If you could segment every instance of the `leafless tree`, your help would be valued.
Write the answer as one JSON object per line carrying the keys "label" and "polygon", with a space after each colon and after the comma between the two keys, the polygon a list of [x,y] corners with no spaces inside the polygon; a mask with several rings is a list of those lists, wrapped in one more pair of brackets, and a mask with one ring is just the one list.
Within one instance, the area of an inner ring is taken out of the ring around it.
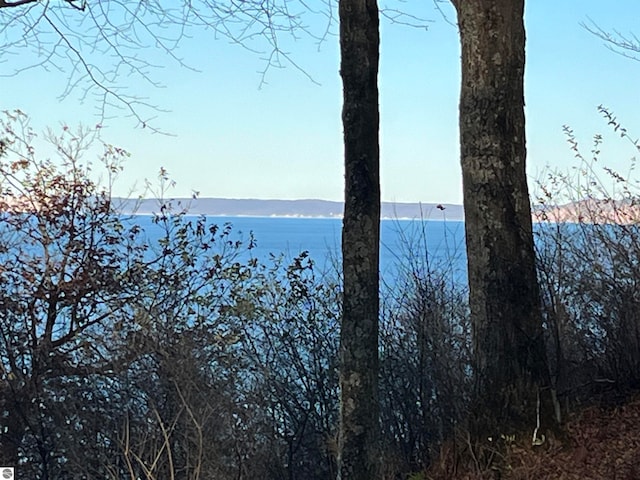
{"label": "leafless tree", "polygon": [[[263,60],[262,81],[270,68],[291,65],[306,75],[306,71],[288,51],[289,43],[305,35],[322,44],[334,23],[334,3],[329,0],[324,0],[312,7],[302,0],[237,1],[181,1],[168,5],[158,0],[143,2],[67,0],[18,0],[14,2],[0,1],[0,57],[10,69],[4,75],[18,75],[30,70],[43,74],[53,71],[67,76],[66,88],[59,94],[62,98],[77,90],[82,100],[91,96],[98,106],[101,120],[117,113],[133,116],[140,125],[155,128],[149,123],[157,112],[158,105],[138,92],[131,92],[129,87],[132,76],[152,87],[161,86],[159,70],[165,63],[156,63],[154,49],[175,64],[187,68],[194,68],[185,63],[179,53],[179,46],[184,39],[203,30],[213,31],[213,38],[222,38],[255,52]],[[319,16],[324,20],[311,27],[307,16]]]}

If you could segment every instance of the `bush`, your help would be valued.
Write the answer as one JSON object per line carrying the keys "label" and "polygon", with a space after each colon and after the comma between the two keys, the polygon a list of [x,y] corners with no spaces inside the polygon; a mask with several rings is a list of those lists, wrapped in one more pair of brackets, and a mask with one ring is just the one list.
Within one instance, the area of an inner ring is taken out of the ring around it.
{"label": "bush", "polygon": [[[571,401],[583,401],[597,394],[621,393],[640,387],[640,289],[640,233],[637,186],[634,181],[607,167],[598,169],[601,137],[596,135],[590,160],[582,155],[572,131],[566,127],[567,138],[580,163],[573,176],[552,172],[539,185],[539,204],[534,213],[542,222],[536,230],[536,244],[538,248],[539,270],[550,351],[552,375],[559,396],[565,399],[565,406]],[[615,131],[621,133],[622,138],[629,140],[626,131],[608,111],[601,107],[601,112]],[[628,170],[633,171],[635,158]]]}
{"label": "bush", "polygon": [[459,254],[458,244],[442,250],[439,257],[434,257],[427,247],[427,237],[430,233],[428,222],[416,221],[405,231],[398,231],[399,251],[397,268],[384,298],[382,311],[380,381],[381,419],[384,448],[384,462],[388,479],[409,471],[418,471],[427,467],[434,459],[442,442],[454,436],[466,416],[471,375],[471,342],[466,283],[464,279],[464,256]]}
{"label": "bush", "polygon": [[[230,224],[216,225],[204,217],[188,217],[185,209],[164,198],[171,183],[166,171],[160,171],[158,212],[148,225],[117,210],[110,190],[127,152],[103,143],[100,158],[107,184],[93,181],[93,165],[82,161],[82,154],[96,149],[98,131],[62,129],[60,135],[48,134],[58,158],[42,162],[36,154],[35,137],[23,113],[15,112],[5,116],[0,153],[0,411],[4,433],[0,438],[0,462],[18,465],[18,478],[244,479],[335,478],[338,412],[338,357],[341,292],[339,276],[320,271],[305,251],[288,261],[283,256],[260,262],[252,254],[256,239],[236,234]],[[596,174],[600,137],[596,137],[593,159],[585,161],[570,130],[567,135],[582,164],[577,178],[551,172],[540,188],[536,241],[545,325],[555,391],[567,410],[597,394],[607,399],[640,387],[640,260],[639,198],[632,182],[608,168],[603,172],[616,188],[614,196]],[[408,231],[398,231],[401,255],[382,293],[380,352],[380,418],[385,478],[401,478],[413,471],[416,478],[438,458],[438,449],[464,433],[472,379],[472,350],[462,245],[449,245],[446,256],[434,256],[427,247],[428,223],[414,222]],[[603,110],[616,131],[626,132]]]}

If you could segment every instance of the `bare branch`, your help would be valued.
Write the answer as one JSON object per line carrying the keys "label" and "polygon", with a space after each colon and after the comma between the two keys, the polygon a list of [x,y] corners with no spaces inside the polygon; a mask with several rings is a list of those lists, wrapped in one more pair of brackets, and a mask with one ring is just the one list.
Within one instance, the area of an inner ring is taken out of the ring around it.
{"label": "bare branch", "polygon": [[7,8],[16,7],[29,3],[34,3],[38,1],[39,0],[20,0],[13,2],[7,2],[4,0],[0,0],[0,8]]}
{"label": "bare branch", "polygon": [[[137,125],[159,131],[153,124],[154,116],[160,109],[155,103],[127,89],[130,78],[140,79],[155,88],[161,86],[156,71],[167,64],[154,64],[146,53],[156,49],[166,54],[166,62],[194,70],[178,53],[182,42],[194,34],[208,31],[213,33],[213,39],[224,39],[256,54],[264,64],[259,70],[259,87],[266,83],[270,70],[292,67],[314,83],[318,83],[306,65],[293,53],[293,44],[304,37],[317,43],[318,49],[331,37],[335,36],[337,0],[244,0],[183,0],[166,5],[160,0],[137,2],[114,0],[91,2],[84,0],[0,0],[0,24],[0,62],[5,61],[13,68],[3,76],[15,76],[33,69],[62,72],[67,78],[66,86],[60,93],[61,99],[77,93],[82,102],[92,95],[96,100],[100,124],[120,114],[136,119]],[[380,11],[391,23],[418,28],[427,28],[430,21],[413,14],[403,0],[395,0]]]}
{"label": "bare branch", "polygon": [[265,83],[269,69],[292,66],[313,81],[312,75],[293,58],[287,46],[303,36],[317,41],[319,47],[328,37],[335,22],[333,0],[325,0],[309,5],[308,0],[251,0],[240,2],[233,0],[185,0],[167,6],[159,0],[132,3],[121,0],[90,2],[83,0],[38,1],[34,0],[0,1],[0,61],[9,59],[13,69],[4,76],[14,76],[35,68],[47,71],[56,70],[67,74],[67,85],[60,95],[64,98],[79,91],[81,101],[91,94],[96,94],[101,122],[112,117],[112,109],[123,110],[140,125],[148,127],[152,119],[143,113],[160,109],[137,94],[127,92],[126,87],[129,77],[138,77],[154,87],[160,86],[153,72],[164,65],[153,65],[141,51],[158,49],[165,53],[168,61],[185,68],[192,68],[177,54],[181,42],[195,32],[206,30],[213,31],[214,38],[224,38],[259,55],[266,64],[260,72],[260,85]]}
{"label": "bare branch", "polygon": [[379,10],[381,15],[393,24],[428,30],[428,24],[433,22],[432,20],[428,20],[402,11],[397,9],[383,8]]}
{"label": "bare branch", "polygon": [[457,4],[458,0],[434,0],[433,1],[435,8],[441,16],[443,20],[451,26],[458,27],[457,22],[449,19],[449,18],[441,6],[442,3],[447,3],[450,1],[454,6],[454,8],[457,8]]}
{"label": "bare branch", "polygon": [[610,31],[605,30],[589,17],[587,23],[582,22],[581,26],[594,35],[604,41],[607,48],[615,53],[636,61],[640,61],[640,38],[633,33],[628,34],[624,34],[616,30]]}

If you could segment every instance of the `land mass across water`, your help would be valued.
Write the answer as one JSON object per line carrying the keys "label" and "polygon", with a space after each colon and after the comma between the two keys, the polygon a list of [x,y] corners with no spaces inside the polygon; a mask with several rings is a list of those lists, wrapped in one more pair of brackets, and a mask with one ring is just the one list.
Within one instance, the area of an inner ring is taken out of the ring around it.
{"label": "land mass across water", "polygon": [[[251,217],[333,218],[342,218],[344,206],[343,202],[314,199],[285,200],[271,199],[237,199],[205,197],[201,198],[177,198],[168,202],[174,211],[185,211],[190,214],[195,215],[230,217],[244,216]],[[593,223],[624,224],[637,223],[640,219],[640,206],[625,200],[618,201],[589,199],[571,202],[561,205],[535,205],[531,216],[534,222],[571,223]],[[419,203],[381,202],[381,219],[415,219],[457,221],[464,221],[463,205],[444,203]],[[155,198],[134,199],[114,198],[113,205],[122,213],[148,215],[160,213],[163,202]]]}
{"label": "land mass across water", "polygon": [[[344,202],[313,199],[285,200],[273,199],[237,199],[204,197],[200,198],[178,198],[165,201],[155,198],[132,198],[112,197],[111,204],[115,210],[124,214],[152,215],[162,213],[163,208],[168,208],[174,212],[183,212],[193,215],[228,217],[280,217],[303,218],[343,218]],[[625,199],[619,200],[590,198],[557,205],[538,204],[533,206],[532,219],[535,223],[578,223],[627,225],[640,223],[640,206],[635,200]],[[463,205],[444,203],[421,203],[381,202],[381,219],[417,219],[445,221],[464,221]],[[25,212],[40,208],[34,204],[34,199],[18,195],[0,196],[0,212],[4,211]]]}
{"label": "land mass across water", "polygon": [[[341,218],[343,214],[344,203],[340,202],[312,199],[288,200],[254,199],[202,198],[177,198],[169,202],[174,211],[184,211],[194,215],[221,216],[289,217],[300,218]],[[464,217],[462,206],[453,204],[381,202],[381,217],[385,219],[420,219],[458,221],[462,221]],[[113,202],[115,207],[125,213],[131,213],[147,215],[160,213],[163,202],[157,199],[132,199],[114,198]]]}

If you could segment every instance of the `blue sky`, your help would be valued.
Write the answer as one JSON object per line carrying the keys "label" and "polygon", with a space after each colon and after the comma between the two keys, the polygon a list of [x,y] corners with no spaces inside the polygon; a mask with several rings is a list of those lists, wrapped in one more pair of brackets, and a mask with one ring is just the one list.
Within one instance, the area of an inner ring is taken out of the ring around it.
{"label": "blue sky", "polygon": [[[341,201],[343,194],[341,91],[337,36],[329,36],[320,47],[308,37],[284,46],[315,83],[292,67],[268,70],[263,86],[260,72],[265,65],[260,55],[205,32],[193,32],[193,37],[183,42],[177,54],[199,72],[181,67],[164,54],[151,48],[141,53],[163,68],[152,70],[151,76],[165,85],[156,89],[135,78],[126,81],[129,92],[147,98],[167,112],[157,111],[154,124],[172,135],[159,135],[137,126],[134,120],[121,115],[104,122],[103,139],[129,150],[132,155],[113,193],[125,196],[134,184],[142,187],[145,178],[154,179],[160,167],[165,167],[176,182],[173,196],[189,196],[194,189],[202,196],[238,198],[316,198]],[[577,165],[563,135],[562,125],[571,125],[587,156],[595,133],[604,134],[601,162],[625,173],[635,149],[613,133],[596,109],[601,104],[610,108],[632,133],[640,137],[640,91],[637,86],[640,75],[640,63],[613,53],[579,24],[593,20],[604,29],[639,34],[640,3],[636,0],[529,0],[526,12],[527,42],[526,96],[528,169],[531,181],[541,177],[547,165],[566,171]],[[445,21],[430,0],[405,4],[413,14],[432,20],[426,30],[382,23],[380,83],[381,107],[381,165],[383,201],[462,203],[458,140],[459,47],[456,28]],[[4,109],[20,108],[31,116],[36,129],[63,124],[96,124],[96,103],[90,98],[80,104],[78,90],[59,101],[67,80],[65,72],[30,70],[13,77],[0,77]],[[0,71],[12,73],[16,59],[5,55]],[[453,9],[446,3],[440,5],[450,20],[455,20]]]}

